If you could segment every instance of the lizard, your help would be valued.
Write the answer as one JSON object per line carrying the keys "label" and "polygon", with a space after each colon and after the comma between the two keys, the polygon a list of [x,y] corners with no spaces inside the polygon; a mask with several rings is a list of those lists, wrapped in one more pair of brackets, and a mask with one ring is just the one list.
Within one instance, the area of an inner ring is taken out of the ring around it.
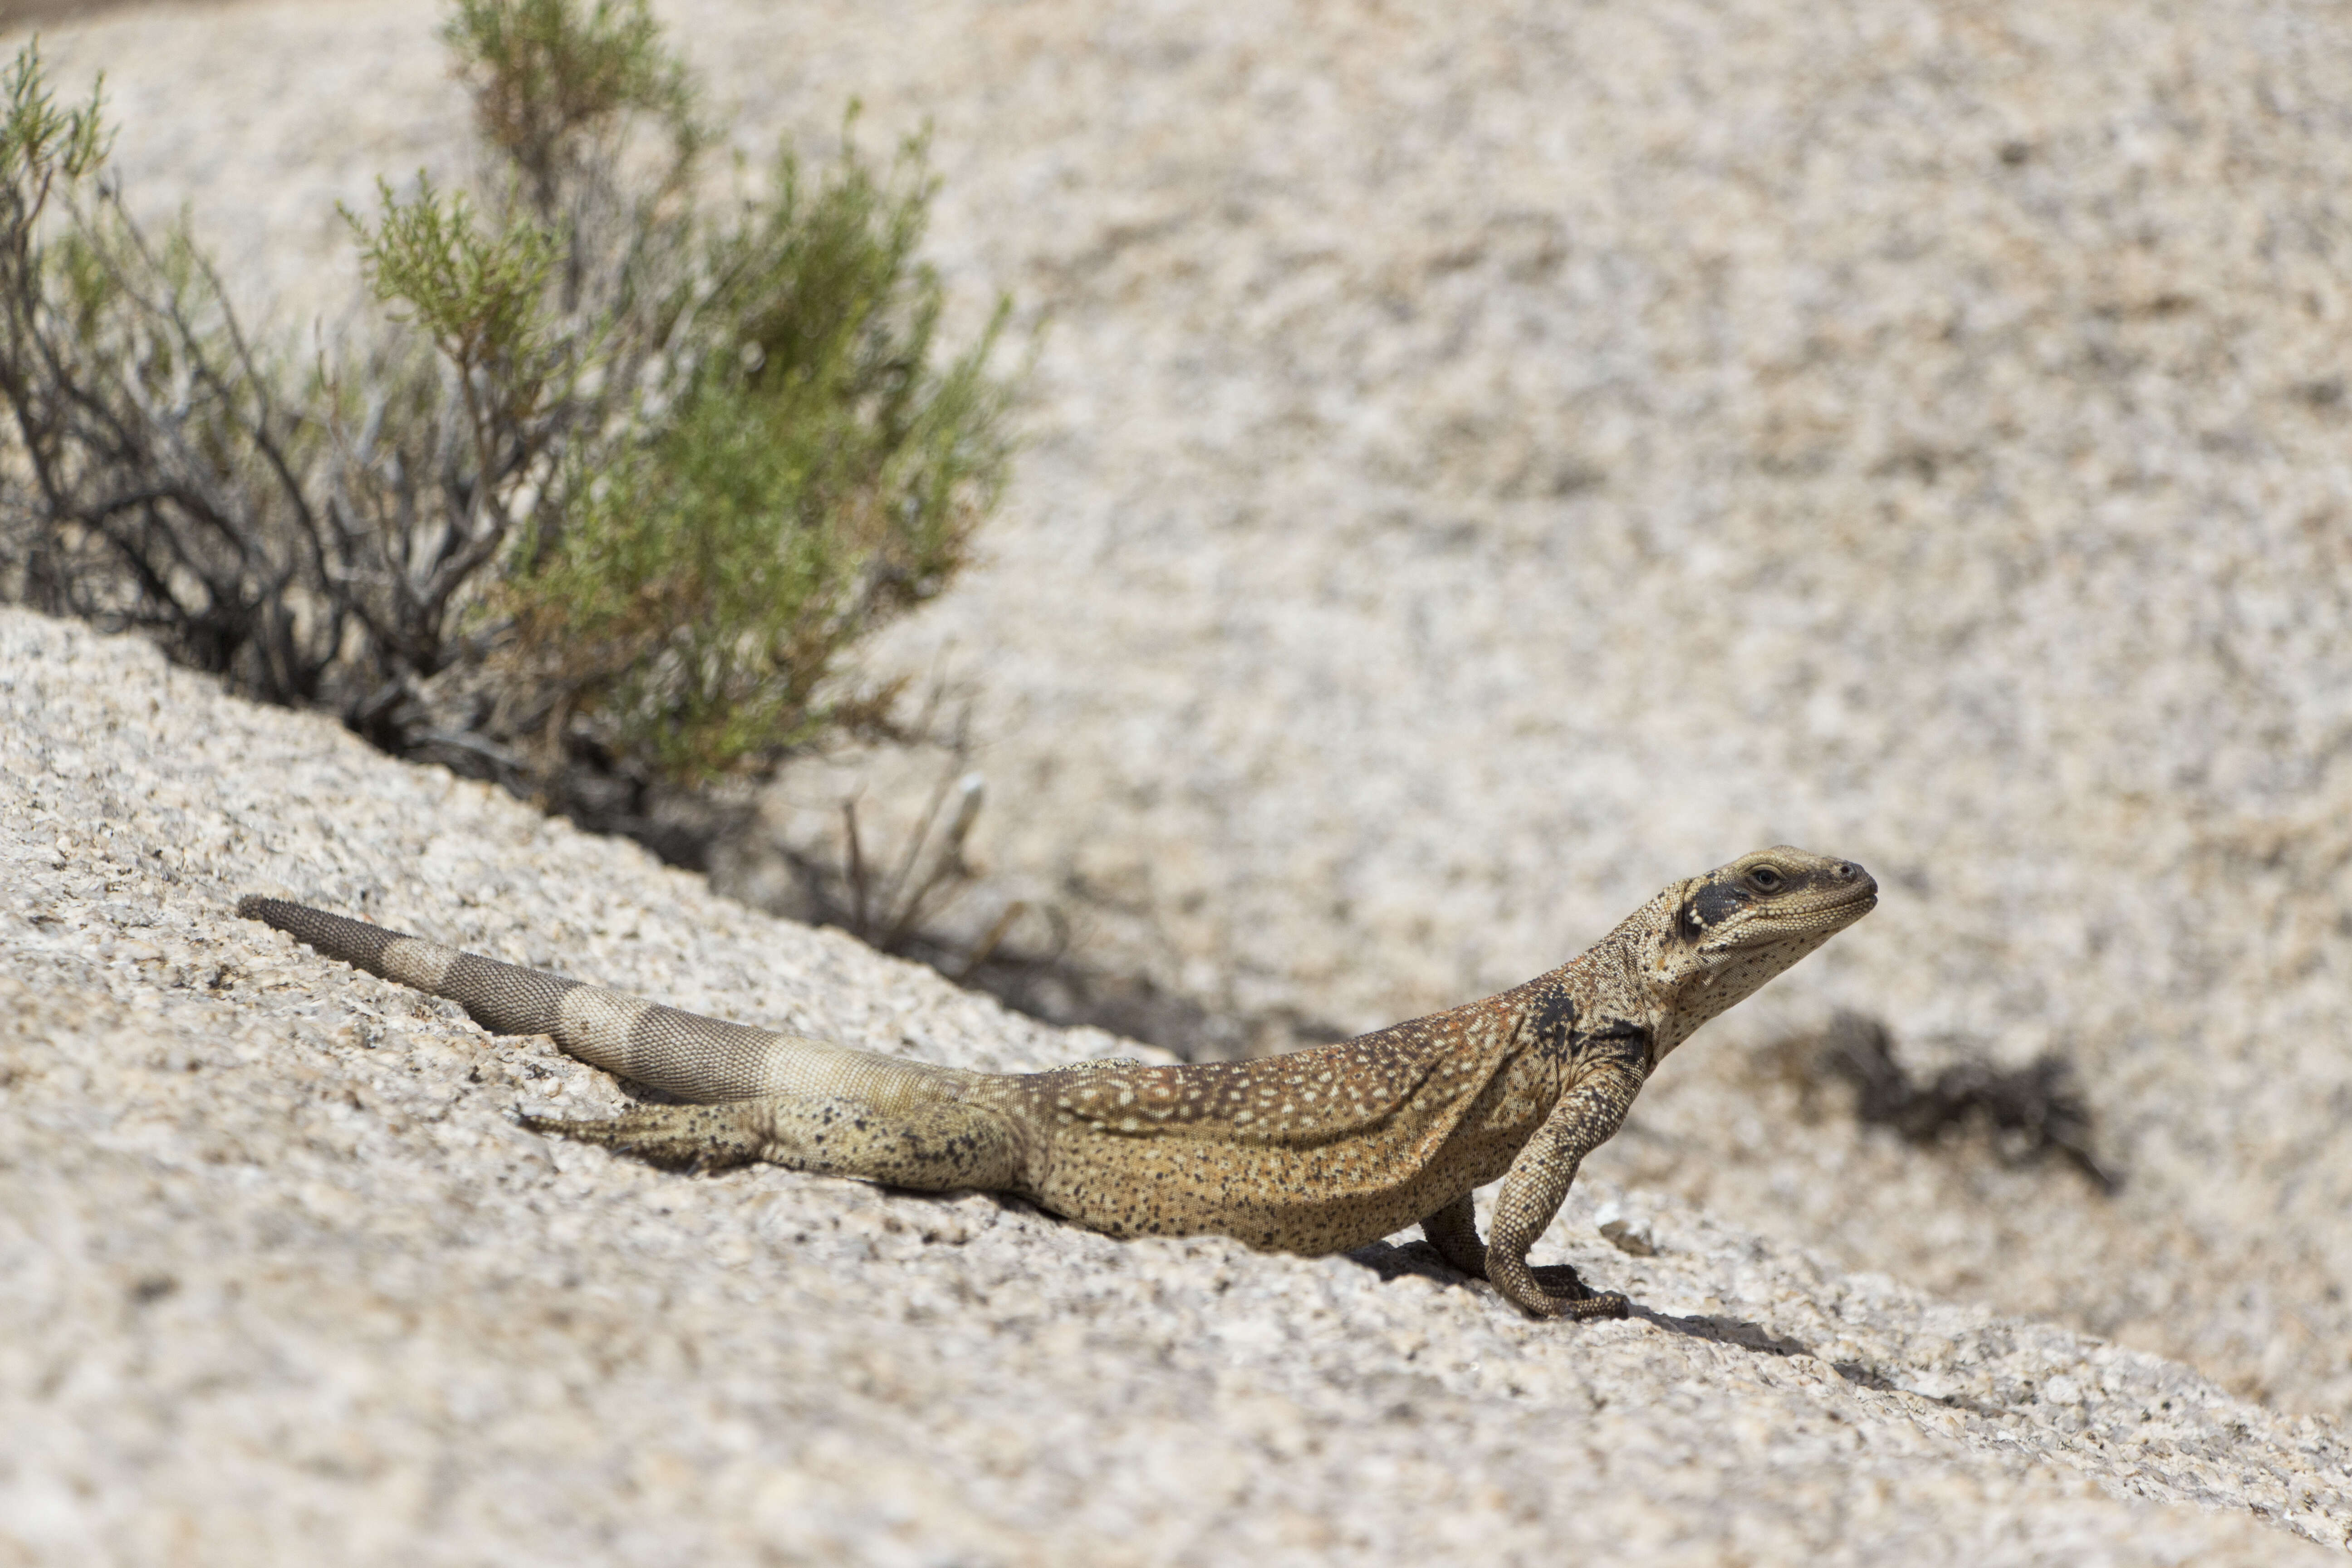
{"label": "lizard", "polygon": [[[1535,1317],[1623,1317],[1626,1298],[1587,1289],[1570,1268],[1532,1269],[1527,1255],[1557,1215],[1583,1158],[1619,1130],[1636,1094],[1662,1059],[1693,1033],[1874,908],[1878,887],[1860,865],[1782,846],[1758,851],[1665,889],[1568,963],[1499,994],[1333,1044],[1255,1060],[1166,1066],[1098,1061],[1017,1075],[963,1070],[709,1018],[270,897],[245,897],[237,910],[364,971],[456,1002],[492,1033],[549,1036],[573,1058],[687,1103],[640,1105],[607,1120],[520,1115],[522,1125],[678,1168],[717,1168],[757,1161],[917,1190],[997,1190],[1113,1237],[1225,1234],[1264,1249],[1314,1255],[1350,1251],[1417,1224],[1441,1258]],[[1474,1223],[1473,1191],[1502,1181],[1486,1240]]]}

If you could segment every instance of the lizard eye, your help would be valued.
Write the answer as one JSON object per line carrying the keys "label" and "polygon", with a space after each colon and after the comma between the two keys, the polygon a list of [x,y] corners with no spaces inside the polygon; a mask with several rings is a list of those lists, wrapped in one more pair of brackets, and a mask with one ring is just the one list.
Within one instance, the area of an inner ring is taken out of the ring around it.
{"label": "lizard eye", "polygon": [[1776,890],[1783,884],[1784,879],[1780,873],[1769,867],[1759,867],[1749,873],[1749,879],[1753,885],[1763,891],[1769,892]]}

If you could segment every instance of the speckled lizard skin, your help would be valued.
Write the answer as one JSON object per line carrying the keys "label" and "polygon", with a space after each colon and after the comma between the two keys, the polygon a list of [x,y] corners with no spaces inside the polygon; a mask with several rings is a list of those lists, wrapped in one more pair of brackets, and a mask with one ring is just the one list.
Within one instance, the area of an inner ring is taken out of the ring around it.
{"label": "speckled lizard skin", "polygon": [[[246,898],[238,912],[285,931],[328,956],[458,1003],[492,1032],[548,1035],[575,1058],[692,1104],[641,1106],[607,1121],[524,1117],[526,1125],[678,1166],[718,1166],[757,1160],[917,1189],[977,1188],[1017,1193],[1056,1215],[1118,1237],[1223,1233],[1269,1249],[1314,1254],[1349,1250],[1418,1223],[1444,1258],[1538,1316],[1621,1316],[1622,1296],[1539,1285],[1527,1261],[1588,1153],[1615,1132],[1648,1074],[1676,1044],[1875,907],[1876,884],[1858,865],[1779,846],[1669,887],[1568,964],[1497,995],[1329,1046],[1255,1061],[1160,1067],[1119,1061],[1006,1076],[952,1069],[701,1017],[274,899]],[[1473,1190],[1503,1181],[1486,1243],[1473,1224]]]}

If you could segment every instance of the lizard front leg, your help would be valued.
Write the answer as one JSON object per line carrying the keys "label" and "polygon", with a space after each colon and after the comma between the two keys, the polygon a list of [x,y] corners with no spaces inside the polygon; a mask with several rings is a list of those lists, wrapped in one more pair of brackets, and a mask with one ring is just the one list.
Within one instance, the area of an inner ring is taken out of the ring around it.
{"label": "lizard front leg", "polygon": [[1517,1305],[1538,1317],[1567,1316],[1580,1319],[1625,1316],[1629,1305],[1622,1294],[1584,1291],[1579,1296],[1555,1295],[1542,1287],[1527,1263],[1528,1251],[1554,1219],[1584,1156],[1617,1131],[1643,1079],[1643,1053],[1626,1049],[1590,1065],[1514,1160],[1502,1185],[1484,1259],[1486,1277]]}

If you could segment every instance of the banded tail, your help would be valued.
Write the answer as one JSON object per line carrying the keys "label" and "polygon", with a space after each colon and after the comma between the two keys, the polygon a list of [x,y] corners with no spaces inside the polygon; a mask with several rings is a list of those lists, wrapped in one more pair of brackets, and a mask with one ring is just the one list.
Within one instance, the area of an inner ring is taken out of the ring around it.
{"label": "banded tail", "polygon": [[[1015,1142],[984,1100],[996,1078],[718,1020],[479,955],[290,901],[247,895],[236,912],[285,931],[329,957],[457,1004],[494,1034],[547,1034],[570,1056],[690,1104],[637,1107],[609,1121],[579,1121],[525,1116],[529,1127],[622,1149],[667,1164],[709,1165],[763,1158],[800,1168],[929,1188],[1009,1185]],[[958,1158],[940,1159],[942,1139]]]}

